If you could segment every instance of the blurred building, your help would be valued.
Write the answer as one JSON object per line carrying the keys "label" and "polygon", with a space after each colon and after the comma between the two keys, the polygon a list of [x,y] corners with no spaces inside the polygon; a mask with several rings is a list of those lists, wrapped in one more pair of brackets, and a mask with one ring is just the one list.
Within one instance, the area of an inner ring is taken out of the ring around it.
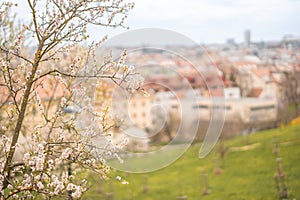
{"label": "blurred building", "polygon": [[250,47],[251,41],[251,31],[250,30],[246,30],[244,33],[245,45],[247,48]]}
{"label": "blurred building", "polygon": [[272,99],[250,98],[229,98],[225,100],[224,98],[220,98],[214,97],[216,98],[199,98],[197,105],[193,105],[193,109],[199,109],[199,114],[200,120],[207,120],[207,121],[211,120],[212,113],[214,112],[214,109],[223,109],[226,115],[225,117],[225,121],[233,121],[247,123],[253,123],[257,124],[262,123],[269,123],[271,124],[277,120],[277,101]]}

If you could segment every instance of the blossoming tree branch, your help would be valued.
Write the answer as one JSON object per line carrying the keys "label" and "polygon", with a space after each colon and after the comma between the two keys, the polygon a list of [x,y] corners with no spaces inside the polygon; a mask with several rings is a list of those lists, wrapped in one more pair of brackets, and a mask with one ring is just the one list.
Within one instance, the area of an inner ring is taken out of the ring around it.
{"label": "blossoming tree branch", "polygon": [[[107,84],[113,84],[131,91],[139,90],[142,79],[138,77],[133,68],[125,65],[126,50],[116,62],[110,55],[101,60],[96,58],[97,48],[105,41],[106,37],[101,38],[96,42],[86,47],[81,45],[89,36],[87,30],[87,25],[94,25],[106,27],[125,27],[124,21],[135,4],[122,0],[27,0],[31,13],[30,22],[22,21],[16,24],[17,18],[13,12],[13,8],[18,5],[9,2],[1,3],[0,8],[0,130],[0,199],[30,199],[40,196],[46,198],[58,197],[63,199],[68,198],[79,198],[87,190],[86,181],[83,177],[75,175],[81,170],[89,170],[103,177],[107,175],[108,168],[104,163],[103,154],[117,155],[118,148],[122,148],[122,145],[105,144],[100,154],[86,142],[97,135],[106,136],[109,130],[116,127],[116,121],[112,119],[106,102]],[[95,83],[101,97],[98,101],[100,110],[95,110],[91,104],[91,99],[86,94],[91,83]],[[82,110],[89,113],[91,123],[81,127],[76,125],[76,115],[79,111],[75,109],[76,105]],[[77,99],[73,97],[79,94],[81,98]]]}

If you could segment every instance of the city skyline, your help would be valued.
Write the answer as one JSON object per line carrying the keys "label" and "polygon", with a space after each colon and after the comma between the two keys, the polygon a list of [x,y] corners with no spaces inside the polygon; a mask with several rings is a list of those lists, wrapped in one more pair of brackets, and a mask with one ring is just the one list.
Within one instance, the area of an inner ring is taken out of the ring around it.
{"label": "city skyline", "polygon": [[[300,19],[296,16],[300,10],[300,1],[294,0],[277,0],[273,1],[269,0],[263,1],[256,0],[252,1],[224,0],[220,1],[212,0],[198,0],[176,1],[166,0],[162,1],[156,0],[150,1],[135,1],[136,5],[129,15],[125,23],[132,30],[143,28],[159,28],[171,30],[177,32],[186,36],[198,43],[204,43],[208,44],[215,43],[224,43],[231,38],[239,43],[244,41],[244,30],[251,30],[251,40],[258,42],[262,41],[279,40],[285,35],[291,34],[296,36],[300,36]],[[109,28],[109,29],[90,26],[88,29],[90,32],[91,40],[98,40],[103,36],[107,34],[111,38],[116,35],[128,31],[123,28]],[[15,0],[20,5],[14,10],[21,14],[24,21],[30,18],[30,11],[25,1]]]}

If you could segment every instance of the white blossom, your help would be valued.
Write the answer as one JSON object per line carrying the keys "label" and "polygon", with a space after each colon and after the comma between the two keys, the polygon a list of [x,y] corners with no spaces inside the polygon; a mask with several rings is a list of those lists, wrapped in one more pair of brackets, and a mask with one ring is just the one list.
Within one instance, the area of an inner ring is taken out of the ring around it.
{"label": "white blossom", "polygon": [[61,159],[65,160],[66,159],[67,159],[72,152],[72,149],[71,148],[67,148],[62,152],[61,157]]}
{"label": "white blossom", "polygon": [[38,189],[42,190],[43,188],[44,190],[44,186],[43,183],[39,181],[37,184]]}

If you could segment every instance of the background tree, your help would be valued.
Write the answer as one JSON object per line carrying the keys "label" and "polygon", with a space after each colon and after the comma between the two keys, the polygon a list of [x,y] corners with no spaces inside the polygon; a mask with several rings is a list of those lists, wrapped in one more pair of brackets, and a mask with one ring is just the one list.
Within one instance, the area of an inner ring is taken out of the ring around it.
{"label": "background tree", "polygon": [[294,110],[296,115],[300,114],[299,113],[300,97],[300,71],[296,70],[296,68],[294,68],[294,70],[289,72],[285,72],[284,75],[285,75],[283,84],[284,90],[284,95],[286,103]]}
{"label": "background tree", "polygon": [[300,113],[300,71],[295,68],[294,66],[293,70],[289,71],[284,71],[282,75],[282,80],[280,86],[281,92],[281,96],[278,109],[278,122],[281,124],[288,124],[293,118],[297,117]]}
{"label": "background tree", "polygon": [[[103,60],[96,60],[96,50],[107,37],[87,47],[78,45],[88,38],[87,28],[89,24],[107,27],[124,27],[124,21],[134,4],[119,0],[106,1],[98,0],[46,0],[27,0],[28,5],[31,11],[31,20],[17,26],[14,15],[10,13],[12,6],[18,6],[11,3],[2,3],[0,7],[0,76],[1,106],[0,129],[1,133],[0,148],[0,199],[21,198],[33,198],[38,195],[66,198],[79,198],[85,190],[86,181],[70,172],[71,167],[75,172],[84,169],[88,169],[105,177],[108,169],[103,158],[104,154],[114,154],[119,147],[109,143],[104,146],[100,153],[94,145],[89,145],[88,140],[98,136],[104,137],[109,129],[114,126],[113,120],[109,117],[109,111],[104,102],[100,105],[98,113],[92,106],[92,98],[85,94],[90,91],[89,84],[94,83],[99,84],[104,79],[133,91],[138,89],[141,81],[125,63],[126,51],[124,51],[117,63],[109,55]],[[76,117],[82,113],[89,113],[90,123],[84,127],[76,125]],[[74,96],[82,97],[77,100]]]}
{"label": "background tree", "polygon": [[153,116],[153,124],[152,122],[151,127],[148,128],[148,131],[151,141],[155,143],[168,142],[172,141],[176,134],[179,129],[181,121],[180,114],[179,112],[172,110],[168,110],[166,114],[163,109],[156,108],[158,109],[153,109],[152,118]]}

